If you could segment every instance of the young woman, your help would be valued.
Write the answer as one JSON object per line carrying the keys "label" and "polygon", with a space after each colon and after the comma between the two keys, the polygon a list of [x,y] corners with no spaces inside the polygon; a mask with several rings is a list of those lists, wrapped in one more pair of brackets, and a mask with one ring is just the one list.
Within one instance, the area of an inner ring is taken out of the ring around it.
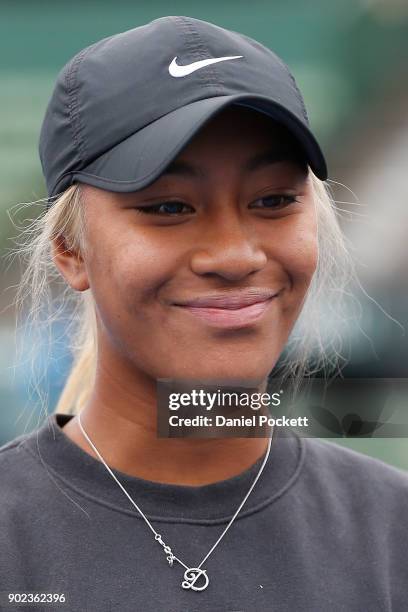
{"label": "young woman", "polygon": [[76,300],[71,319],[78,324],[72,346],[75,360],[56,408],[34,432],[19,437],[0,448],[0,576],[3,610],[29,600],[36,609],[83,611],[296,611],[402,611],[408,609],[408,528],[403,514],[408,502],[408,477],[404,472],[361,454],[274,426],[267,437],[166,438],[157,436],[157,383],[160,379],[256,381],[261,390],[286,349],[283,370],[298,379],[332,360],[337,348],[323,343],[319,331],[319,300],[326,299],[335,308],[351,267],[326,184],[327,170],[323,154],[309,127],[302,96],[285,64],[271,51],[247,37],[192,18],[167,17],[103,40],[80,52],[61,70],[45,116],[40,139],[40,155],[48,189],[47,210],[31,229],[28,262],[20,289],[20,299],[29,284],[35,313],[57,272]]}

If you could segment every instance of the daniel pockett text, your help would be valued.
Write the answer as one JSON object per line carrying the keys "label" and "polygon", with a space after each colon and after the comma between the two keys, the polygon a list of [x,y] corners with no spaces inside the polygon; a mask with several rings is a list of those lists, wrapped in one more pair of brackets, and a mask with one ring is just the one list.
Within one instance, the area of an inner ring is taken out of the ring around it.
{"label": "daniel pockett text", "polygon": [[196,387],[187,389],[188,385],[165,380],[162,384],[158,398],[158,435],[163,437],[223,437],[227,436],[246,437],[263,437],[267,435],[271,427],[302,428],[308,427],[308,419],[304,416],[286,415],[281,413],[275,414],[281,406],[284,394],[283,390],[271,393],[265,391],[260,392],[251,388],[242,389],[242,385],[225,388],[215,388],[208,385],[200,388]]}

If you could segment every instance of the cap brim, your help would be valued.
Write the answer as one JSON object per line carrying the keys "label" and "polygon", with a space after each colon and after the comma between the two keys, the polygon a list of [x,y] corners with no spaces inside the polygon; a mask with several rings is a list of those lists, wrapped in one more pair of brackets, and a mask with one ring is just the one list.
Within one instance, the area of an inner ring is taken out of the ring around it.
{"label": "cap brim", "polygon": [[109,191],[120,192],[130,192],[144,188],[157,179],[164,170],[202,127],[209,120],[225,107],[232,104],[244,105],[266,114],[286,127],[297,139],[304,150],[306,161],[316,176],[322,180],[327,180],[327,168],[324,156],[310,129],[292,113],[275,101],[263,96],[250,96],[243,94],[202,99],[168,113],[127,138],[99,157],[80,171],[75,171],[64,177],[71,184],[77,180]]}

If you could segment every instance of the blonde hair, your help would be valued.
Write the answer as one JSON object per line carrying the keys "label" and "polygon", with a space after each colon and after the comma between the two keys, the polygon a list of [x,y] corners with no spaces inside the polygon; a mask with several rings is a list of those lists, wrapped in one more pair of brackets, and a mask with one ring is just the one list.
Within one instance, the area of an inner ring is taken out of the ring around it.
{"label": "blonde hair", "polygon": [[[64,236],[67,249],[84,253],[86,249],[85,236],[86,224],[80,184],[74,184],[56,198],[51,207],[32,222],[21,234],[22,240],[12,254],[19,257],[23,264],[23,270],[14,301],[18,315],[26,321],[31,334],[32,364],[36,361],[35,348],[43,343],[44,335],[48,335],[51,344],[51,326],[61,317],[68,316],[66,328],[68,347],[73,359],[72,365],[54,410],[59,413],[76,414],[84,407],[92,392],[96,373],[97,353],[97,334],[95,304],[91,290],[75,291],[63,279],[53,260],[51,241],[58,236]],[[348,359],[341,353],[343,346],[342,327],[347,319],[347,309],[343,300],[349,295],[348,285],[355,277],[355,267],[351,253],[339,224],[338,213],[328,185],[320,180],[310,171],[317,215],[318,235],[318,259],[317,268],[306,296],[301,313],[292,331],[279,361],[271,374],[279,376],[281,381],[291,378],[294,382],[294,389],[299,387],[301,380],[323,370],[325,376],[332,372],[339,372]],[[48,412],[48,396],[43,394],[40,385],[42,376],[36,373],[33,377],[33,386],[39,396],[45,416]],[[63,280],[63,290],[53,297],[53,285]],[[328,319],[330,323],[329,329],[323,328]],[[37,333],[38,343],[34,340]]]}

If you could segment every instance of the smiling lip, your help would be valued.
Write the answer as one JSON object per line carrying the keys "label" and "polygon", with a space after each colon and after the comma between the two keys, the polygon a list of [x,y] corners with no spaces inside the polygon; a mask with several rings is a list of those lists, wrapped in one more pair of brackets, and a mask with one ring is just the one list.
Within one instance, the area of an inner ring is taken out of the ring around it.
{"label": "smiling lip", "polygon": [[277,296],[279,292],[261,288],[252,288],[241,291],[227,292],[198,297],[194,299],[182,302],[175,303],[175,305],[213,326],[227,328],[242,327],[253,324],[259,320],[268,309],[273,299]]}

